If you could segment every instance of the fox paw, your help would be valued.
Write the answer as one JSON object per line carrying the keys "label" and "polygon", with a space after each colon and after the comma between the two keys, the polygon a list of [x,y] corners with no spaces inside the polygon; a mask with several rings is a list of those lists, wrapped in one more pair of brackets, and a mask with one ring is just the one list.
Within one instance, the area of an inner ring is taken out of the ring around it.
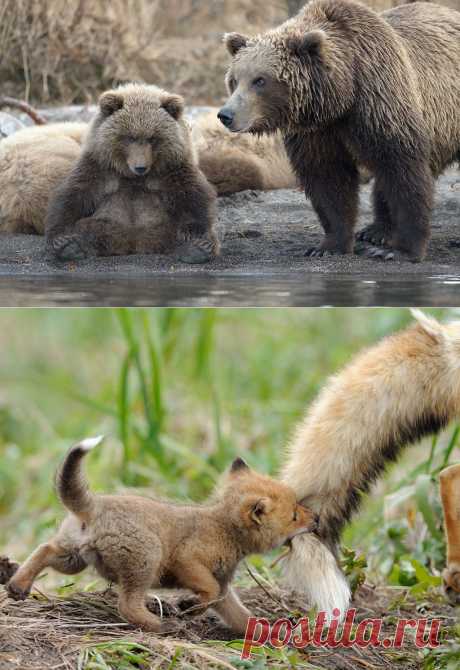
{"label": "fox paw", "polygon": [[443,572],[443,579],[444,591],[448,599],[451,603],[455,605],[460,604],[460,570],[456,567],[447,567]]}
{"label": "fox paw", "polygon": [[10,561],[9,557],[3,556],[0,559],[0,584],[7,584],[19,568],[19,564],[15,562]]}
{"label": "fox paw", "polygon": [[28,596],[30,592],[30,588],[24,590],[13,581],[7,582],[6,589],[7,593],[10,598],[17,601],[21,601],[25,600]]}

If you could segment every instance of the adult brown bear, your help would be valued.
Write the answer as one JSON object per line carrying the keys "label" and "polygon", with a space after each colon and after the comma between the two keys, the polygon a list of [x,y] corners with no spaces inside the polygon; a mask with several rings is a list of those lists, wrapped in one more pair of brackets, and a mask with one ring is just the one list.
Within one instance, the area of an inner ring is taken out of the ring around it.
{"label": "adult brown bear", "polygon": [[419,3],[402,6],[380,14],[352,0],[314,0],[295,17],[274,30],[253,38],[233,33],[226,36],[226,44],[233,58],[227,79],[231,97],[218,115],[224,125],[236,132],[269,133],[282,129],[288,154],[300,180],[318,215],[326,235],[321,246],[308,251],[307,256],[352,252],[358,207],[359,178],[357,166],[362,165],[375,176],[374,195],[375,221],[360,237],[383,245],[370,251],[374,255],[388,259],[399,256],[417,260],[424,259],[428,242],[435,179],[447,165],[460,158],[460,12],[433,4]]}

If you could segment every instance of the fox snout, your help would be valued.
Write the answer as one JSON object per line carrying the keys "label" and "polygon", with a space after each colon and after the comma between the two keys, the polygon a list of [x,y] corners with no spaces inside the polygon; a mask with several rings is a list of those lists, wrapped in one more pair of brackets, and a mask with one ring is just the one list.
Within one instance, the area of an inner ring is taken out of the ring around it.
{"label": "fox snout", "polygon": [[320,518],[318,514],[313,514],[309,512],[307,515],[309,519],[304,527],[304,532],[314,532],[318,531]]}
{"label": "fox snout", "polygon": [[319,528],[319,522],[320,518],[319,515],[306,508],[301,505],[297,505],[297,517],[294,530],[289,535],[286,541],[286,545],[290,543],[294,537],[304,534],[309,533],[317,532]]}

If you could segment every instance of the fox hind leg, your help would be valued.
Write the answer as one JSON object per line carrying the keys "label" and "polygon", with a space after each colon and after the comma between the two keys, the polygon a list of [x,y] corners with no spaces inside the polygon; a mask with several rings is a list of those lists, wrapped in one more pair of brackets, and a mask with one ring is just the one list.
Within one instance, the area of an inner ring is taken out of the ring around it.
{"label": "fox hind leg", "polygon": [[57,543],[50,541],[50,542],[40,545],[18,569],[6,585],[6,589],[10,597],[16,600],[24,600],[29,594],[34,581],[45,568],[50,567],[64,574],[76,574],[85,568],[86,564],[77,551],[71,551],[64,549]]}

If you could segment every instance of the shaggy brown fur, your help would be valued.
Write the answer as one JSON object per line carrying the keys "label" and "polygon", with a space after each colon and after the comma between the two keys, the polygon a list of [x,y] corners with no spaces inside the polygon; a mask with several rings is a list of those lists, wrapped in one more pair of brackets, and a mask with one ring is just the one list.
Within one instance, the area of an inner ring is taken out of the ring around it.
{"label": "shaggy brown fur", "polygon": [[14,574],[6,588],[11,598],[25,599],[38,575],[48,565],[65,574],[76,574],[91,564],[103,577],[119,586],[119,612],[124,619],[146,630],[157,632],[162,628],[160,619],[148,611],[145,602],[146,593],[151,587],[176,586],[191,589],[196,596],[196,613],[212,607],[236,633],[244,633],[250,612],[241,604],[230,584],[238,564],[247,554],[263,552],[290,542],[296,535],[314,530],[317,521],[310,512],[298,504],[293,490],[286,485],[251,470],[241,458],[236,460],[207,505],[182,505],[129,495],[123,496],[95,495],[90,492],[81,471],[81,461],[85,454],[99,443],[101,438],[84,441],[70,450],[57,476],[57,489],[62,502],[71,513],[51,541],[39,547]]}
{"label": "shaggy brown fur", "polygon": [[447,566],[443,573],[444,588],[447,596],[452,603],[456,604],[460,604],[460,464],[456,464],[445,469],[440,473],[440,490],[444,514],[444,520],[447,550]]}
{"label": "shaggy brown fur", "polygon": [[349,592],[333,558],[343,527],[359,507],[363,495],[383,472],[387,464],[396,460],[404,447],[444,428],[450,421],[460,417],[460,322],[443,325],[419,312],[414,311],[419,323],[386,339],[355,357],[346,368],[328,382],[298,427],[291,441],[281,479],[296,491],[298,498],[320,515],[320,538],[299,538],[293,544],[293,551],[286,565],[289,583],[296,591],[305,593],[309,601],[328,611],[337,606],[343,613],[348,604]]}
{"label": "shaggy brown fur", "polygon": [[[68,177],[81,155],[83,141],[89,125],[82,123],[58,123],[19,131],[0,143],[0,232],[44,234],[45,221],[51,195],[60,184]],[[267,137],[236,136],[225,130],[216,117],[217,112],[204,115],[195,122],[192,128],[192,141],[198,156],[199,168],[217,191],[218,195],[226,195],[245,190],[296,188],[297,180],[285,150],[281,136]]]}
{"label": "shaggy brown fur", "polygon": [[389,259],[402,254],[414,260],[421,260],[426,253],[435,179],[448,164],[460,157],[460,12],[424,2],[399,7],[379,15],[369,8],[351,0],[313,0],[297,16],[276,29],[254,39],[232,33],[225,39],[233,59],[227,80],[231,97],[220,113],[221,121],[235,132],[267,133],[281,129],[292,164],[316,211],[326,234],[323,245],[308,251],[307,255],[352,252],[358,208],[358,163],[375,175],[374,197],[375,223],[361,236],[367,240],[383,240],[387,250],[373,249],[372,254]]}
{"label": "shaggy brown fur", "polygon": [[64,260],[85,258],[90,255],[108,255],[168,252],[179,245],[178,258],[191,263],[207,261],[218,253],[219,245],[214,228],[216,217],[216,195],[198,167],[188,127],[183,118],[183,99],[155,87],[131,84],[103,94],[100,100],[100,111],[91,125],[81,156],[69,175],[51,199],[45,228],[48,248],[57,259]]}

